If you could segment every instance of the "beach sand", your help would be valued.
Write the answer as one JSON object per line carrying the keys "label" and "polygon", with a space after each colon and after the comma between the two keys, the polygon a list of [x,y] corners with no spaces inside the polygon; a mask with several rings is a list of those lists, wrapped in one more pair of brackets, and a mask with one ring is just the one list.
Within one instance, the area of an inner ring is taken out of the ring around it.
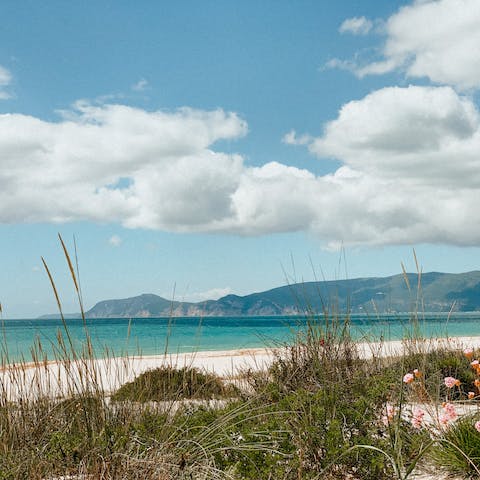
{"label": "beach sand", "polygon": [[[49,362],[41,365],[29,364],[18,365],[12,364],[0,370],[0,387],[9,400],[14,401],[20,398],[38,398],[42,396],[63,397],[79,393],[79,386],[92,389],[98,387],[107,395],[114,391],[123,384],[130,381],[143,372],[166,365],[178,367],[190,366],[215,373],[225,378],[237,376],[240,371],[266,369],[273,361],[276,355],[281,355],[283,351],[264,348],[221,351],[208,351],[150,356],[115,357],[104,359],[81,360],[74,362]],[[361,342],[357,344],[359,353],[363,358],[395,356],[401,355],[408,348],[416,348],[424,351],[443,346],[451,348],[480,348],[480,337],[471,337],[438,338],[405,342],[400,340],[379,343]]]}

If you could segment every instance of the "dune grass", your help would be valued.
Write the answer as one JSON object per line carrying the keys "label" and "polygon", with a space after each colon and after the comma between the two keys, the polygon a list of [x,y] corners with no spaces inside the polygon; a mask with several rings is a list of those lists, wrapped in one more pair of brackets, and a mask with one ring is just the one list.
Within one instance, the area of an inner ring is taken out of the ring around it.
{"label": "dune grass", "polygon": [[[230,386],[218,377],[192,369],[168,367],[147,372],[121,387],[111,395],[105,395],[99,376],[89,370],[93,364],[79,354],[73,359],[59,358],[72,386],[60,399],[47,392],[54,384],[19,389],[15,400],[8,395],[6,375],[10,376],[9,383],[24,387],[31,369],[46,369],[45,365],[19,365],[2,371],[3,393],[0,400],[0,479],[37,479],[58,478],[63,475],[82,475],[76,478],[153,478],[318,479],[405,479],[421,466],[435,462],[456,473],[475,474],[479,465],[475,445],[480,444],[480,435],[469,416],[440,428],[436,419],[420,428],[412,426],[413,405],[441,409],[441,401],[476,406],[476,398],[468,400],[468,389],[475,388],[470,365],[461,352],[446,349],[412,353],[396,358],[362,358],[348,335],[325,332],[324,326],[312,325],[310,334],[295,343],[276,350],[276,359],[268,370],[243,372],[241,389]],[[424,365],[423,377],[408,385],[402,381],[404,374]],[[461,387],[448,390],[441,382],[445,376],[463,378]],[[392,405],[396,413],[385,423],[386,405]],[[208,402],[209,398],[222,398],[223,402],[213,405]],[[323,339],[325,333],[332,334],[327,343]],[[82,365],[81,375],[73,365]]]}
{"label": "dune grass", "polygon": [[[323,317],[311,316],[307,331],[290,344],[276,349],[274,363],[266,370],[238,372],[236,386],[213,374],[186,367],[167,366],[146,372],[110,393],[95,360],[86,324],[84,346],[78,351],[71,341],[65,319],[54,345],[54,364],[48,362],[40,341],[32,347],[32,363],[10,364],[7,350],[3,348],[0,376],[0,479],[101,479],[198,479],[269,480],[330,479],[373,480],[392,479],[405,480],[427,465],[467,478],[480,477],[480,433],[477,429],[480,371],[470,364],[480,352],[462,352],[448,343],[436,348],[418,336],[417,317],[412,317],[412,335],[405,340],[403,356],[387,357],[372,345],[371,355],[362,355],[349,333],[349,318],[324,311]],[[83,305],[77,271],[61,238],[60,239],[83,314]],[[129,359],[111,359],[119,372],[129,371]],[[62,309],[53,278],[45,264],[61,314]],[[466,415],[459,414],[461,407],[469,410]],[[222,399],[213,405],[209,399]],[[63,387],[58,388],[59,376]]]}

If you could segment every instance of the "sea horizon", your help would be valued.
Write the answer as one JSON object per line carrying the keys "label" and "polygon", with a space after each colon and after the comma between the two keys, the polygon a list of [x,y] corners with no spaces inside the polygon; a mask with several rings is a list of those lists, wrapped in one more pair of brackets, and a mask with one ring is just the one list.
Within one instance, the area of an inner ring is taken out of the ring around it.
{"label": "sea horizon", "polygon": [[[3,339],[2,358],[8,363],[33,360],[32,351],[41,349],[40,359],[54,360],[59,353],[58,335],[67,341],[66,325],[74,349],[78,354],[86,346],[87,334],[92,343],[93,355],[98,358],[107,356],[156,355],[167,353],[184,353],[202,351],[237,350],[247,348],[272,347],[291,343],[305,332],[308,325],[317,324],[322,328],[326,318],[322,315],[313,316],[298,315],[266,316],[204,317],[165,317],[65,319],[65,325],[61,319],[3,319]],[[399,340],[414,336],[423,336],[427,338],[442,338],[480,335],[480,312],[459,312],[455,313],[423,312],[419,314],[404,313],[369,315],[355,313],[328,317],[341,323],[348,318],[352,340],[381,341]]]}

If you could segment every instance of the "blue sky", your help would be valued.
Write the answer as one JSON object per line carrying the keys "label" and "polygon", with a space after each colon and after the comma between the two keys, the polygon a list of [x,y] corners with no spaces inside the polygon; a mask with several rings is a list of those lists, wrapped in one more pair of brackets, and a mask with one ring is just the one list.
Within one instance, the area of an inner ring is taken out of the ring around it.
{"label": "blue sky", "polygon": [[330,2],[314,1],[106,2],[3,2],[0,6],[0,246],[3,253],[0,269],[0,299],[7,317],[33,317],[56,309],[40,257],[44,255],[58,281],[66,311],[77,311],[57,236],[59,231],[70,246],[76,236],[85,304],[148,292],[196,301],[229,293],[243,294],[264,290],[292,281],[397,274],[402,261],[413,271],[413,247],[425,271],[458,272],[479,269],[480,223],[476,207],[480,198],[480,128],[477,91],[480,85],[479,31],[480,9],[476,0]]}

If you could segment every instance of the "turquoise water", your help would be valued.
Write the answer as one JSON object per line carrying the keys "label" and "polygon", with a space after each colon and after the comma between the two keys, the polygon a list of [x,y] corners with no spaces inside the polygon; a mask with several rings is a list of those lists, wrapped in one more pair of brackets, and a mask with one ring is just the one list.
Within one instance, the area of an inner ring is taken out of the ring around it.
{"label": "turquoise water", "polygon": [[[207,350],[224,350],[255,347],[272,346],[280,342],[291,342],[298,333],[305,329],[306,323],[305,317],[282,316],[284,317],[245,317],[175,318],[97,319],[87,320],[87,327],[97,357],[104,356],[107,348],[111,355],[138,354],[148,355],[163,354],[166,350],[171,353]],[[60,320],[36,320],[4,320],[3,358],[8,354],[8,362],[17,361],[22,358],[29,362],[32,358],[31,350],[36,339],[41,342],[43,350],[49,359],[54,358],[54,350],[58,345],[57,336],[60,332],[66,340],[65,330]],[[363,338],[392,340],[399,339],[412,334],[412,325],[409,315],[380,316],[373,318],[360,315],[350,316],[352,336],[357,339]],[[424,314],[424,318],[419,320],[419,327],[422,334],[427,337],[466,336],[480,336],[480,312],[475,313],[455,314],[449,317],[445,314]],[[77,352],[85,342],[85,330],[82,319],[67,320],[68,330]],[[318,322],[322,323],[323,319],[319,317]]]}

